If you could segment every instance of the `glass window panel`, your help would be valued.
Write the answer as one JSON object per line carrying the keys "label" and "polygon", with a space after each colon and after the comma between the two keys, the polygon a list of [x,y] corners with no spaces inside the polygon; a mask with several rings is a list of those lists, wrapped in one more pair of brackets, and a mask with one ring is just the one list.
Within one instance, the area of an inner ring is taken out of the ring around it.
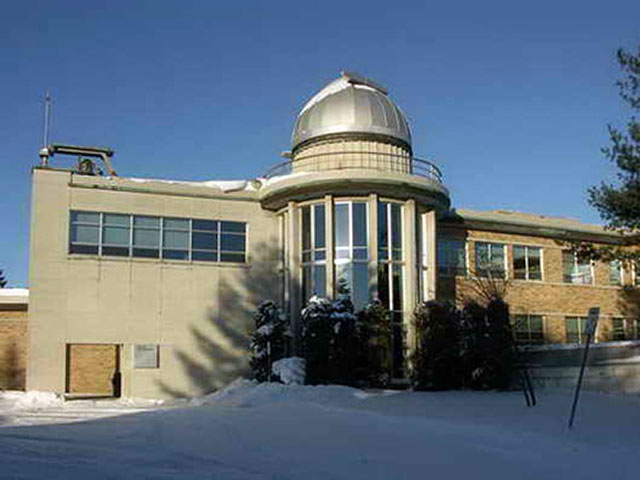
{"label": "glass window panel", "polygon": [[353,246],[368,246],[367,235],[367,221],[366,204],[361,202],[355,202],[352,204],[353,214]]}
{"label": "glass window panel", "polygon": [[99,226],[74,225],[72,228],[72,242],[77,243],[85,243],[98,244],[99,240]]}
{"label": "glass window panel", "polygon": [[99,213],[91,212],[71,211],[71,221],[77,223],[86,223],[99,224],[99,219],[100,215]]}
{"label": "glass window panel", "polygon": [[580,343],[581,338],[580,323],[580,319],[575,317],[567,317],[565,320],[566,328],[567,342],[572,343]]}
{"label": "glass window panel", "polygon": [[111,225],[130,226],[130,215],[114,214],[109,214],[105,213],[103,216],[103,223],[106,225]]}
{"label": "glass window panel", "polygon": [[244,252],[245,248],[245,236],[241,235],[223,234],[221,237],[221,251],[235,251]]}
{"label": "glass window panel", "polygon": [[349,262],[348,264],[341,264],[336,266],[336,290],[337,294],[342,295],[347,295],[351,297],[352,293],[351,286],[352,266]]}
{"label": "glass window panel", "polygon": [[527,279],[526,258],[526,247],[515,246],[513,247],[514,263],[513,267],[514,269],[514,277],[517,279]]}
{"label": "glass window panel", "polygon": [[349,231],[348,204],[336,204],[334,212],[334,224],[335,246],[349,246]]}
{"label": "glass window panel", "polygon": [[96,245],[82,245],[72,244],[69,248],[69,252],[71,253],[86,254],[98,254],[98,246]]}
{"label": "glass window panel", "polygon": [[382,263],[378,265],[378,297],[380,301],[386,308],[390,309],[389,282],[389,263]]}
{"label": "glass window panel", "polygon": [[172,250],[164,249],[162,253],[163,258],[167,259],[180,260],[188,260],[189,256],[189,254],[188,250]]}
{"label": "glass window panel", "polygon": [[543,324],[542,317],[537,315],[533,315],[529,317],[529,321],[530,329],[533,331],[538,331],[542,332],[543,326]]}
{"label": "glass window panel", "polygon": [[324,265],[314,265],[313,268],[313,274],[314,294],[319,296],[326,297],[326,270]]}
{"label": "glass window panel", "polygon": [[612,321],[612,334],[613,340],[617,341],[624,340],[625,338],[624,320],[620,318],[613,318]]}
{"label": "glass window panel", "polygon": [[207,251],[193,251],[192,254],[192,260],[201,261],[216,261],[217,259],[217,255],[215,252]]}
{"label": "glass window panel", "polygon": [[129,235],[130,229],[127,227],[115,227],[105,226],[103,229],[103,243],[111,245],[129,245]]}
{"label": "glass window panel", "polygon": [[528,247],[528,274],[529,280],[542,280],[541,267],[541,248],[535,247]]}
{"label": "glass window panel", "polygon": [[153,258],[159,258],[159,250],[157,249],[138,248],[134,248],[132,252],[132,256],[136,257]]}
{"label": "glass window panel", "polygon": [[621,264],[619,260],[614,260],[609,263],[609,280],[611,285],[621,285]]}
{"label": "glass window panel", "polygon": [[366,248],[354,248],[353,254],[353,258],[357,260],[366,260],[368,257],[368,249]]}
{"label": "glass window panel", "polygon": [[104,246],[102,248],[102,255],[117,256],[129,256],[129,248],[127,247]]}
{"label": "glass window panel", "polygon": [[192,222],[192,230],[213,231],[217,231],[218,227],[218,222],[210,220],[203,220],[193,219]]}
{"label": "glass window panel", "polygon": [[324,205],[314,205],[314,227],[315,231],[314,248],[325,248],[325,209]]}
{"label": "glass window panel", "polygon": [[145,227],[156,228],[160,228],[160,217],[144,216],[134,216],[134,226]]}
{"label": "glass window panel", "polygon": [[392,310],[401,311],[403,307],[403,269],[401,265],[393,264],[392,271],[393,304],[392,306]]}
{"label": "glass window panel", "polygon": [[312,278],[312,265],[304,265],[302,273],[302,283],[303,303],[306,305],[309,299],[312,295],[312,289],[313,285]]}
{"label": "glass window panel", "polygon": [[348,249],[341,248],[336,250],[335,255],[336,259],[348,259],[349,257],[349,253],[350,253]]}
{"label": "glass window panel", "polygon": [[134,247],[158,247],[160,234],[159,230],[142,229],[138,228],[134,228],[133,237],[133,243]]}
{"label": "glass window panel", "polygon": [[325,260],[326,258],[326,252],[323,250],[319,251],[315,251],[314,254],[314,259],[317,261]]}
{"label": "glass window panel", "polygon": [[189,219],[171,218],[165,218],[163,222],[165,229],[180,230],[189,230],[189,223],[190,223]]}
{"label": "glass window panel", "polygon": [[311,260],[311,252],[309,251],[304,252],[303,250],[302,255],[302,261],[305,262],[310,262]]}
{"label": "glass window panel", "polygon": [[569,283],[573,283],[574,275],[575,257],[572,251],[563,251],[562,254],[563,267],[563,271],[564,281]]}
{"label": "glass window panel", "polygon": [[246,224],[244,222],[222,221],[220,224],[222,232],[230,232],[245,233],[245,228]]}
{"label": "glass window panel", "polygon": [[189,231],[177,231],[165,230],[163,233],[163,244],[164,248],[173,249],[185,249],[185,250],[189,248]]}
{"label": "glass window panel", "polygon": [[384,247],[388,246],[388,225],[387,210],[388,204],[381,201],[378,205],[378,243],[379,247]]}
{"label": "glass window panel", "polygon": [[217,249],[217,235],[212,233],[198,232],[193,231],[192,236],[192,248],[196,249],[200,249],[213,250]]}
{"label": "glass window panel", "polygon": [[378,251],[378,255],[380,260],[388,260],[389,250],[385,248],[380,248]]}
{"label": "glass window panel", "polygon": [[368,265],[365,263],[355,263],[353,266],[353,281],[352,292],[353,290],[352,300],[355,310],[361,310],[366,306],[369,300],[368,269]]}
{"label": "glass window panel", "polygon": [[309,206],[307,206],[302,208],[302,250],[305,251],[311,249],[311,210]]}
{"label": "glass window panel", "polygon": [[391,204],[391,214],[392,244],[394,248],[401,248],[402,244],[401,213],[401,209],[400,205],[396,204]]}
{"label": "glass window panel", "polygon": [[245,261],[245,254],[243,253],[221,253],[220,256],[220,261],[223,262],[229,262],[244,263]]}

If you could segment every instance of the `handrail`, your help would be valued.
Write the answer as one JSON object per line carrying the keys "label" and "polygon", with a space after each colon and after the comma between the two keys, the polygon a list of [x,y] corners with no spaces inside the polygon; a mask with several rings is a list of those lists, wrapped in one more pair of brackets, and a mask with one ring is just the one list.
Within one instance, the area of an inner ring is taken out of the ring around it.
{"label": "handrail", "polygon": [[[305,171],[304,164],[306,160],[312,160],[324,157],[330,157],[331,164],[326,170],[335,170],[352,169],[386,171],[401,171],[406,169],[406,173],[427,178],[443,184],[443,176],[439,167],[430,161],[416,157],[409,157],[404,155],[380,152],[364,151],[332,151],[301,156],[277,164],[272,167],[262,176],[267,179],[291,174],[294,164],[299,164],[299,171]],[[347,155],[361,157],[366,155],[366,165],[346,164],[340,162],[338,157]],[[317,165],[310,172],[325,171]]]}

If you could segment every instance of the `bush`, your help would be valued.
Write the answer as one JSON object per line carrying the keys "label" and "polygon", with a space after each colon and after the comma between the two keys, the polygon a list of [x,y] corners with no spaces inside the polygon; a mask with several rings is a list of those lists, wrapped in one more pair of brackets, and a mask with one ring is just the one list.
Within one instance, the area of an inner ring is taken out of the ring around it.
{"label": "bush", "polygon": [[278,306],[273,301],[265,301],[258,308],[255,318],[255,330],[253,334],[250,346],[251,354],[250,364],[254,378],[260,382],[265,382],[270,380],[271,365],[276,361],[286,356],[290,337],[289,323],[284,315],[280,313]]}
{"label": "bush", "polygon": [[356,328],[357,332],[356,365],[356,378],[366,386],[381,388],[387,387],[391,379],[392,367],[392,335],[390,313],[379,300],[374,300],[358,313]]}
{"label": "bush", "polygon": [[431,301],[419,306],[415,313],[415,320],[418,337],[417,347],[413,360],[414,366],[412,382],[416,390],[437,390],[459,388],[463,382],[463,372],[461,368],[461,317],[460,312],[451,305]]}

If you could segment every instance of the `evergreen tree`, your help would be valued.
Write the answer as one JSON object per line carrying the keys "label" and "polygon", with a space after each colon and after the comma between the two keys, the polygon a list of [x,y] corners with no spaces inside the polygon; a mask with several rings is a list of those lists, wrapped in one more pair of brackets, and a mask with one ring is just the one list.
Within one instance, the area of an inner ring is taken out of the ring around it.
{"label": "evergreen tree", "polygon": [[419,390],[436,390],[458,388],[462,385],[462,374],[460,366],[461,353],[460,334],[460,314],[451,304],[443,304],[433,301],[419,306],[415,313],[416,328],[418,333],[418,343],[414,359],[413,383],[415,388]]}
{"label": "evergreen tree", "polygon": [[7,281],[4,275],[3,270],[0,270],[0,288],[5,288]]}
{"label": "evergreen tree", "polygon": [[265,301],[258,308],[255,318],[255,330],[252,336],[251,346],[250,344],[251,354],[250,365],[255,379],[261,382],[269,381],[270,378],[271,366],[274,362],[286,356],[290,334],[288,322],[275,303],[271,301]]}
{"label": "evergreen tree", "polygon": [[333,337],[333,331],[330,319],[332,311],[332,304],[325,298],[313,296],[309,300],[308,305],[301,311],[302,337],[302,343],[303,355],[306,361],[307,383],[311,384],[326,383],[330,382],[331,374],[330,354]]}
{"label": "evergreen tree", "polygon": [[392,335],[390,311],[377,299],[370,303],[362,310],[358,314],[356,326],[357,336],[356,361],[356,378],[369,387],[385,388],[390,383],[392,371]]}
{"label": "evergreen tree", "polygon": [[334,383],[350,385],[354,383],[356,375],[356,351],[357,347],[356,324],[356,317],[354,314],[354,307],[348,295],[339,295],[337,299],[333,302],[330,317],[330,321],[333,335],[330,344],[330,356],[329,360],[331,365],[330,380]]}
{"label": "evergreen tree", "polygon": [[[639,233],[640,227],[640,120],[632,114],[624,132],[610,125],[608,127],[611,145],[602,150],[606,157],[616,164],[618,181],[616,185],[605,182],[588,190],[588,201],[599,213],[608,228],[624,233]],[[640,43],[637,54],[620,49],[617,53],[617,60],[623,72],[623,78],[617,81],[620,96],[631,108],[633,112],[640,112]],[[585,243],[573,244],[580,256],[607,261],[616,259],[623,260],[639,260],[638,253],[623,247],[601,247]],[[635,238],[627,236],[627,244],[639,244],[637,234]]]}

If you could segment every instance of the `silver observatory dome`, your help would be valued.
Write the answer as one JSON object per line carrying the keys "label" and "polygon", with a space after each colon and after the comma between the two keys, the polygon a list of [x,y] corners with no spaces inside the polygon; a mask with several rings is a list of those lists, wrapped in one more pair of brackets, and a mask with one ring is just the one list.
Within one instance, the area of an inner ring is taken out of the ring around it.
{"label": "silver observatory dome", "polygon": [[292,136],[292,149],[309,140],[329,135],[345,133],[374,134],[393,138],[404,143],[411,150],[411,135],[406,117],[396,104],[387,95],[387,90],[374,82],[354,73],[342,72],[341,76],[327,85],[309,100],[298,115]]}

